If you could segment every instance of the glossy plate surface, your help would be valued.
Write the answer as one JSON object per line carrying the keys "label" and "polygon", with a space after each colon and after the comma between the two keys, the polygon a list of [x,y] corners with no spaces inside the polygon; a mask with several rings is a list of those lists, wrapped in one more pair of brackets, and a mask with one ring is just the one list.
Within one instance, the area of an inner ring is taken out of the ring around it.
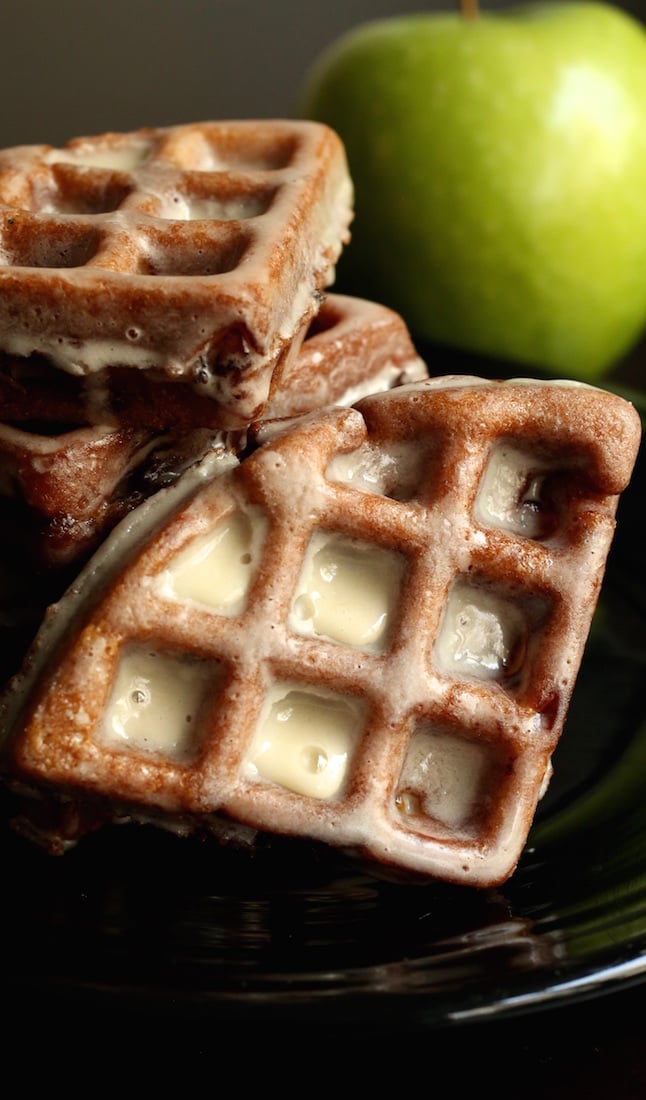
{"label": "glossy plate surface", "polygon": [[120,827],[89,837],[65,857],[49,857],[10,832],[4,820],[0,824],[4,900],[0,909],[0,970],[12,991],[32,997],[67,995],[79,1000],[112,997],[152,1011],[166,1010],[218,1020],[375,1020],[396,1009],[398,1018],[431,1027],[496,1018],[602,993],[646,978],[646,595],[641,515],[646,476],[641,454],[632,484],[622,499],[604,586],[565,730],[554,759],[555,772],[518,869],[504,889],[482,892],[439,884],[412,885],[380,880],[339,854],[300,842],[268,840],[252,855],[185,840],[141,827]]}

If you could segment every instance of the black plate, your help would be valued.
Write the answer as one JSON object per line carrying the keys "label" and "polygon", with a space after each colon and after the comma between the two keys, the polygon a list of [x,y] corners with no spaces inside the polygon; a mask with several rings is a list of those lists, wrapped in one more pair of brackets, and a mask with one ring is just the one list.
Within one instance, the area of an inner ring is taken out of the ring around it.
{"label": "black plate", "polygon": [[604,585],[564,733],[554,759],[555,773],[517,870],[504,888],[485,892],[442,884],[411,885],[381,880],[337,853],[298,841],[266,840],[253,855],[180,839],[145,827],[125,826],[91,836],[64,857],[47,856],[0,824],[3,900],[0,909],[0,969],[14,996],[71,998],[75,1001],[127,1002],[135,1011],[179,1013],[216,1021],[379,1021],[396,1008],[399,1022],[432,1027],[508,1016],[617,989],[646,977],[646,760],[646,594],[641,514],[646,487],[643,454],[622,501]]}

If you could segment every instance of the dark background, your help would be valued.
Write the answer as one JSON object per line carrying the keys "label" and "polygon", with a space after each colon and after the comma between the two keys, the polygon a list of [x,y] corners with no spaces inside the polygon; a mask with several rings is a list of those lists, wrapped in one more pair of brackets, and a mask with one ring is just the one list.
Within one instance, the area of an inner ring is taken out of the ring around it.
{"label": "dark background", "polygon": [[[458,0],[339,0],[112,0],[101,5],[90,0],[4,0],[0,6],[0,104],[0,146],[37,142],[58,144],[70,137],[138,127],[219,118],[283,116],[293,114],[297,94],[308,68],[317,53],[348,28],[368,19],[418,10],[458,7]],[[621,7],[646,14],[646,0],[627,0]],[[499,0],[480,0],[488,10],[507,6]]]}

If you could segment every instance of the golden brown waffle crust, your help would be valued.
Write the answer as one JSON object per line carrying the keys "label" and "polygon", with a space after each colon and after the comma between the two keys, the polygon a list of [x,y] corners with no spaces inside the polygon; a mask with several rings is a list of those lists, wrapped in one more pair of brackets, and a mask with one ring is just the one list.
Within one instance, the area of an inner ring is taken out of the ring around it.
{"label": "golden brown waffle crust", "polygon": [[167,381],[185,381],[222,408],[222,426],[235,426],[258,416],[267,400],[273,372],[296,348],[319,305],[319,295],[333,280],[336,261],[349,236],[353,195],[344,149],[338,135],[320,123],[284,120],[234,120],[207,122],[74,139],[59,149],[44,145],[21,146],[0,151],[0,351],[17,357],[43,356],[52,367],[80,376],[99,375],[109,366],[156,372]]}
{"label": "golden brown waffle crust", "polygon": [[[355,851],[395,869],[486,888],[508,879],[518,862],[560,738],[603,576],[619,495],[628,484],[641,438],[640,420],[632,406],[613,394],[578,384],[446,378],[421,382],[365,398],[351,409],[331,409],[267,428],[263,444],[241,463],[232,460],[218,472],[200,467],[119,526],[48,622],[1,708],[4,773],[42,792],[62,792],[65,803],[103,798],[107,814],[207,825],[225,818],[246,828],[307,837]],[[218,687],[204,705],[192,751],[186,759],[107,743],[100,732],[120,661],[141,646],[180,659],[198,659],[218,669]],[[402,556],[403,570],[390,630],[376,649],[301,630],[293,605],[307,549],[318,535]],[[308,798],[260,773],[249,756],[272,691],[286,688],[346,702],[360,717],[344,783],[332,798]],[[236,614],[169,595],[165,577],[188,545],[237,512],[261,518],[262,544],[243,604]],[[486,753],[489,780],[464,819],[456,823],[408,799],[407,761],[416,739],[438,738]],[[493,598],[504,627],[506,614],[523,623],[519,661],[485,670],[452,649],[450,601],[458,587],[466,588],[474,605]],[[512,521],[498,521],[497,491],[482,498],[489,471],[502,455],[504,489],[519,454],[527,467],[518,498],[508,500]],[[549,482],[539,525],[527,531],[514,525],[538,470]],[[387,472],[383,482],[367,491],[356,482],[364,464]],[[400,458],[410,443],[416,463],[405,469]]]}

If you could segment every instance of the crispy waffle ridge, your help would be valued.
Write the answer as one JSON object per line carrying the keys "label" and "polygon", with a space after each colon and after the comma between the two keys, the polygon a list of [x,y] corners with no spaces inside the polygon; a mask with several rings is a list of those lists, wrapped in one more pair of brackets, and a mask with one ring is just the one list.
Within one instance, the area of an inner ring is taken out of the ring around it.
{"label": "crispy waffle ridge", "polygon": [[196,426],[237,427],[260,415],[273,379],[298,347],[325,287],[333,281],[335,264],[348,235],[352,212],[352,189],[342,142],[331,129],[312,121],[244,120],[200,123],[73,139],[60,149],[45,145],[21,146],[0,151],[0,346],[7,401],[13,388],[16,405],[31,376],[56,370],[82,380],[94,407],[93,423],[106,423],[106,407],[123,406],[138,403],[138,426],[158,426],[168,420],[174,402],[193,421],[206,409]]}
{"label": "crispy waffle ridge", "polygon": [[36,799],[59,799],[64,810],[57,840],[62,848],[98,820],[150,820],[180,830],[241,828],[311,838],[358,853],[392,869],[483,887],[504,882],[517,864],[560,737],[603,576],[619,495],[629,482],[640,439],[640,421],[633,407],[615,395],[580,384],[448,377],[403,387],[284,423],[263,425],[254,451],[240,463],[229,456],[215,471],[205,462],[165,493],[159,493],[116,529],[80,580],[52,612],[22,672],[6,693],[2,709],[4,776]]}

